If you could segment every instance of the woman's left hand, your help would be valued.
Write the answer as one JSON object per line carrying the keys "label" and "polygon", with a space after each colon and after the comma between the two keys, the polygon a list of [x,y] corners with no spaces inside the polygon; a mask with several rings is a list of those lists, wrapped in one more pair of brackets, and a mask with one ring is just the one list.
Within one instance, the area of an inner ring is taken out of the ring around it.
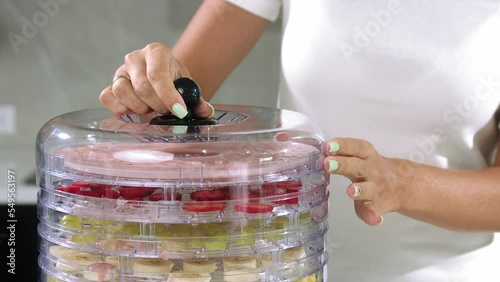
{"label": "woman's left hand", "polygon": [[325,160],[325,170],[332,174],[342,175],[350,179],[353,182],[347,188],[347,193],[349,197],[353,199],[356,212],[359,218],[369,225],[377,225],[383,222],[382,214],[392,211],[398,211],[402,203],[404,189],[399,188],[400,177],[398,172],[402,164],[400,159],[391,159],[381,156],[375,149],[372,144],[364,140],[348,138],[335,138],[326,143],[325,153],[327,157]]}

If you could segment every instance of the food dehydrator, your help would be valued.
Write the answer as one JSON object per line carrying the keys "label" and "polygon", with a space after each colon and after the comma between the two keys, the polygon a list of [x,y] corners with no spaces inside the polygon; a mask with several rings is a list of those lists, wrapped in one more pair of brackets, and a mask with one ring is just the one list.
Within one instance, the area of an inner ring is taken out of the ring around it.
{"label": "food dehydrator", "polygon": [[40,187],[38,198],[40,281],[239,281],[327,281],[326,274],[327,253],[325,248],[329,197],[327,186],[330,178],[323,170],[323,133],[305,116],[296,112],[269,108],[229,105],[215,105],[215,115],[209,119],[164,117],[154,113],[143,115],[133,114],[117,115],[103,108],[77,111],[59,116],[45,124],[37,136],[37,181]]}

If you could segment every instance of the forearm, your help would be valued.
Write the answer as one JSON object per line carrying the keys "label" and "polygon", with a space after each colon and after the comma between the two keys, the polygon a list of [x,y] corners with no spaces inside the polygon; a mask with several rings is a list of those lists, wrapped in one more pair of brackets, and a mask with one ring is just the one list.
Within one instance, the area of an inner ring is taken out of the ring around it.
{"label": "forearm", "polygon": [[495,163],[495,167],[496,166],[500,167],[500,140],[497,148],[497,155]]}
{"label": "forearm", "polygon": [[401,188],[405,191],[402,195],[404,196],[399,212],[414,218],[449,229],[475,231],[486,230],[500,230],[500,166],[479,170],[448,170],[419,164],[411,163],[409,172],[401,184]]}
{"label": "forearm", "polygon": [[174,56],[188,68],[192,76],[200,86],[205,99],[210,100],[225,79],[249,52],[256,43],[270,22],[222,0],[205,0],[176,44],[173,49]]}

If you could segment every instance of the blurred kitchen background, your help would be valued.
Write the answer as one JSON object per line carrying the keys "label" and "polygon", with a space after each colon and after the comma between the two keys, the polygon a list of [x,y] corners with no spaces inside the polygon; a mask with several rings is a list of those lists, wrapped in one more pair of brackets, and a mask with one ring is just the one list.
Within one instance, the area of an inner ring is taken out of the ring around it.
{"label": "blurred kitchen background", "polygon": [[[123,58],[128,52],[142,48],[150,42],[161,42],[169,46],[173,46],[202,0],[150,0],[146,1],[126,0],[0,0],[0,183],[0,187],[7,187],[7,169],[14,169],[17,173],[17,214],[22,229],[17,230],[20,251],[29,251],[30,256],[19,254],[19,265],[29,266],[30,275],[18,281],[33,281],[36,256],[36,188],[34,183],[35,163],[35,140],[38,130],[51,118],[70,111],[101,106],[98,99],[101,90],[110,84],[115,71],[123,62]],[[279,76],[280,20],[273,23],[251,53],[219,90],[213,103],[239,104],[275,107]],[[6,188],[1,188],[0,197],[2,208],[0,219],[1,225],[6,223]],[[0,241],[5,238],[5,229],[1,228]],[[224,16],[224,11],[220,11],[220,17]]]}

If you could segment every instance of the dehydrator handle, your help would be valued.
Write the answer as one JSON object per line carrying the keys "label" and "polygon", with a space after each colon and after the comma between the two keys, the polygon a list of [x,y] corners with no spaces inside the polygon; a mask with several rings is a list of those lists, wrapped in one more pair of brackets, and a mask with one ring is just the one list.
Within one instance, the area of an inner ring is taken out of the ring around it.
{"label": "dehydrator handle", "polygon": [[201,99],[201,90],[197,83],[191,79],[186,77],[183,77],[178,79],[173,82],[175,87],[182,97],[186,105],[188,114],[185,118],[181,119],[171,114],[157,117],[153,118],[150,122],[150,124],[159,125],[184,125],[188,126],[209,125],[213,125],[218,123],[214,118],[204,119],[199,118],[194,115],[194,110],[200,101]]}
{"label": "dehydrator handle", "polygon": [[199,102],[201,98],[201,92],[200,88],[196,82],[187,77],[183,77],[178,79],[173,82],[175,87],[182,97],[187,107],[188,115],[186,118],[193,117],[193,111]]}

